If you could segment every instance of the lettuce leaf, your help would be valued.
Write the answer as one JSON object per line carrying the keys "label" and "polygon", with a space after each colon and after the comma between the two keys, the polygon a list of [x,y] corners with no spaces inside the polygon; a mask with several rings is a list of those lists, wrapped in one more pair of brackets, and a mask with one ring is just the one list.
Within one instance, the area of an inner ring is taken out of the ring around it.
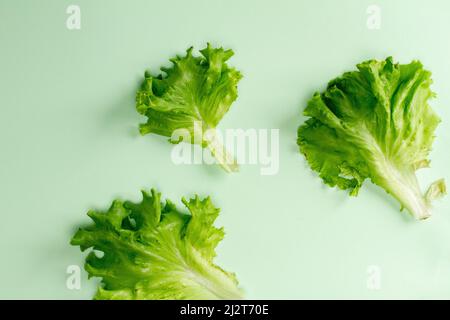
{"label": "lettuce leaf", "polygon": [[238,299],[242,297],[235,274],[224,271],[213,263],[216,245],[224,238],[224,231],[213,226],[220,210],[214,207],[209,197],[200,201],[198,196],[189,200],[181,199],[191,214],[181,213],[172,202],[167,200],[165,204],[161,203],[160,196],[154,189],[149,193],[142,191],[143,197],[141,203],[123,202],[116,199],[107,212],[89,211],[88,216],[95,222],[87,227],[79,229],[71,240],[71,245],[80,246],[82,251],[93,248],[86,258],[85,268],[90,277],[101,277],[101,284],[94,299]]}
{"label": "lettuce leaf", "polygon": [[310,118],[298,129],[298,145],[313,170],[317,171],[325,183],[349,191],[351,195],[356,196],[364,181],[368,179],[385,190],[399,201],[402,207],[407,209],[417,219],[429,218],[431,201],[446,193],[444,180],[438,180],[430,186],[427,192],[423,193],[420,188],[415,173],[418,169],[429,166],[430,162],[428,158],[432,145],[435,130],[441,120],[427,102],[435,95],[430,89],[431,73],[423,68],[419,60],[403,65],[393,63],[393,59],[390,57],[383,61],[370,60],[357,65],[358,71],[347,72],[330,82],[323,93],[315,93],[304,111],[304,115]]}
{"label": "lettuce leaf", "polygon": [[[233,156],[226,151],[217,135],[215,129],[223,117],[228,111],[237,97],[237,84],[242,77],[241,73],[235,69],[228,66],[226,62],[234,54],[232,50],[225,50],[221,48],[212,48],[209,43],[205,49],[200,50],[201,56],[193,56],[193,47],[189,48],[186,55],[182,57],[177,56],[170,60],[174,65],[169,68],[161,68],[164,74],[153,76],[147,71],[142,85],[136,96],[136,108],[138,112],[148,118],[147,122],[140,125],[140,132],[144,135],[150,133],[171,137],[174,131],[178,129],[186,129],[192,140],[184,142],[199,143],[204,147],[208,147],[221,166],[228,172],[237,171],[238,166]],[[170,141],[178,144],[181,141]]]}

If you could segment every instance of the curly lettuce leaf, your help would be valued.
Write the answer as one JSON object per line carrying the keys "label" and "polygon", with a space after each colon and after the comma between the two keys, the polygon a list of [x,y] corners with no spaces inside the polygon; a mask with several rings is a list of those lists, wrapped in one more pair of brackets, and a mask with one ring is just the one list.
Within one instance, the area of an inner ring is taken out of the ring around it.
{"label": "curly lettuce leaf", "polygon": [[153,189],[150,194],[144,191],[141,203],[115,200],[107,212],[89,211],[88,216],[94,221],[90,226],[79,229],[71,240],[71,245],[80,246],[82,251],[92,248],[86,259],[85,268],[90,277],[101,277],[101,284],[94,299],[238,299],[242,297],[235,274],[224,271],[213,263],[216,245],[224,238],[224,231],[213,226],[220,210],[214,206],[209,198],[201,200],[197,196],[191,200],[182,199],[190,214],[181,213],[172,202],[167,200],[165,204],[161,203],[160,194]]}
{"label": "curly lettuce leaf", "polygon": [[430,186],[427,192],[422,193],[415,174],[416,170],[429,166],[430,162],[428,158],[434,138],[434,133],[440,119],[427,102],[435,95],[430,88],[432,81],[430,72],[424,69],[420,62],[416,61],[403,65],[393,63],[393,59],[390,57],[383,61],[370,60],[357,65],[358,71],[347,72],[330,82],[323,93],[315,93],[304,111],[304,115],[310,118],[298,129],[298,145],[312,169],[316,171],[327,185],[350,191],[351,195],[356,196],[364,181],[368,179],[385,190],[399,201],[402,207],[407,209],[417,219],[429,218],[431,201],[446,193],[444,180],[438,180]]}
{"label": "curly lettuce leaf", "polygon": [[[226,62],[234,54],[232,50],[225,50],[221,48],[212,48],[209,43],[206,48],[200,51],[201,56],[192,56],[193,47],[189,48],[184,58],[177,56],[170,60],[174,65],[169,68],[160,68],[164,73],[154,77],[147,71],[142,85],[136,96],[136,108],[138,112],[148,118],[147,122],[140,125],[140,131],[143,135],[151,133],[169,137],[178,129],[187,130],[190,136],[190,141],[185,142],[196,143],[208,148],[221,166],[228,172],[237,171],[239,166],[233,156],[227,152],[215,133],[215,129],[223,117],[228,111],[237,97],[237,84],[242,77],[241,73],[234,68],[228,66]],[[181,141],[171,141],[177,143]]]}

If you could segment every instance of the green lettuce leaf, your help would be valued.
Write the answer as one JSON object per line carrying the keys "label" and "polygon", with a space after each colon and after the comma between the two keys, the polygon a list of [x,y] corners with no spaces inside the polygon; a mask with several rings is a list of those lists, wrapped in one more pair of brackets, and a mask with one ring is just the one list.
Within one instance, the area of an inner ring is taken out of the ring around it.
{"label": "green lettuce leaf", "polygon": [[315,93],[303,113],[310,118],[299,127],[297,143],[312,169],[316,171],[327,185],[349,190],[350,194],[356,196],[364,181],[368,179],[385,190],[394,197],[416,218],[423,219],[429,217],[431,201],[445,194],[446,190],[444,180],[437,180],[424,194],[420,189],[415,173],[419,169],[428,166],[430,162],[428,158],[434,138],[434,132],[440,120],[427,102],[435,95],[430,89],[431,73],[423,68],[419,60],[403,65],[393,63],[393,59],[390,57],[383,61],[370,60],[357,65],[358,71],[348,72],[330,82],[323,94]]}
{"label": "green lettuce leaf", "polygon": [[216,245],[224,238],[224,231],[213,226],[220,210],[214,207],[209,198],[201,200],[197,197],[187,201],[184,197],[182,201],[189,211],[189,215],[181,212],[168,199],[165,204],[161,203],[160,194],[153,189],[150,194],[144,191],[141,203],[124,202],[116,200],[106,212],[89,211],[88,216],[95,222],[87,227],[79,229],[71,240],[71,245],[80,246],[82,251],[93,248],[86,258],[85,268],[90,277],[101,277],[101,284],[94,299],[238,299],[242,297],[235,274],[224,271],[213,263]]}
{"label": "green lettuce leaf", "polygon": [[[238,166],[233,156],[226,151],[217,135],[215,130],[220,121],[227,112],[237,97],[237,85],[242,76],[240,72],[228,66],[226,62],[234,54],[232,50],[225,50],[221,48],[212,48],[209,43],[205,49],[200,50],[201,56],[192,56],[193,47],[187,49],[187,54],[183,57],[177,56],[170,60],[174,65],[169,68],[160,68],[165,73],[155,76],[146,71],[141,89],[137,92],[136,101],[136,108],[138,112],[148,118],[147,122],[140,125],[140,132],[144,135],[150,133],[171,137],[174,131],[178,129],[184,129],[189,133],[191,141],[184,141],[188,143],[197,143],[204,147],[208,147],[219,163],[227,172],[238,171]],[[170,141],[176,143],[181,141]]]}

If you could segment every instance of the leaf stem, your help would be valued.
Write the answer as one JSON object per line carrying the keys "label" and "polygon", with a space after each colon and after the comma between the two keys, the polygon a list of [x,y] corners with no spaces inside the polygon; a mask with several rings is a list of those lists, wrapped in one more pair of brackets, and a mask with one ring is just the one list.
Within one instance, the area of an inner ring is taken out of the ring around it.
{"label": "leaf stem", "polygon": [[222,141],[219,137],[215,129],[210,129],[204,134],[204,139],[213,156],[214,156],[218,163],[225,171],[230,173],[239,171],[239,166],[236,159],[224,146]]}
{"label": "leaf stem", "polygon": [[377,171],[377,178],[373,179],[374,183],[382,187],[402,204],[402,209],[405,208],[417,219],[422,220],[431,216],[430,204],[423,195],[413,168],[407,171],[401,171],[387,161],[385,159],[379,167]]}

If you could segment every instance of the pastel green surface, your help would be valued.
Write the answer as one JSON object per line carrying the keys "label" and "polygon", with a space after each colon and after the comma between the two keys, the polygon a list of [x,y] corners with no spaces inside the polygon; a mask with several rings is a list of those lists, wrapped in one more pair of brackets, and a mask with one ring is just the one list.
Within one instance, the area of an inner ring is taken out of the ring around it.
{"label": "pastel green surface", "polygon": [[[376,1],[382,11],[381,30],[368,30],[366,9],[373,1],[348,0],[344,1],[197,1],[120,1],[104,0],[52,1],[10,0],[0,2],[0,160],[0,197],[2,205],[0,231],[0,298],[90,299],[95,291],[96,281],[88,281],[84,271],[80,291],[66,288],[67,265],[82,265],[83,257],[78,248],[69,246],[69,241],[79,223],[88,223],[86,211],[90,208],[106,209],[114,197],[139,200],[141,188],[157,187],[167,198],[176,199],[198,193],[202,196],[211,195],[215,204],[223,210],[217,223],[225,227],[226,237],[219,246],[217,264],[236,273],[248,298],[450,298],[450,197],[434,204],[433,217],[419,223],[400,211],[398,204],[377,187],[366,183],[357,198],[350,198],[345,192],[327,188],[307,166],[296,145],[296,129],[303,119],[301,112],[312,93],[325,87],[327,81],[367,59],[391,56],[403,64],[417,58],[432,72],[437,96],[431,103],[442,119],[431,156],[432,167],[419,173],[423,187],[441,176],[450,181],[449,157],[450,129],[450,45],[447,39],[450,26],[448,1]],[[258,166],[243,165],[239,174],[227,174],[216,166],[175,166],[170,159],[171,146],[160,136],[138,136],[138,124],[143,120],[134,109],[134,95],[145,69],[157,70],[168,58],[192,45],[199,50],[208,42],[234,49],[235,55],[229,62],[245,75],[239,84],[239,97],[221,123],[220,128],[280,128],[280,169],[277,175],[261,177]],[[66,7],[71,4],[80,5],[82,18],[80,31],[66,29]],[[381,273],[381,289],[373,291],[367,286],[368,270],[373,264]]]}

